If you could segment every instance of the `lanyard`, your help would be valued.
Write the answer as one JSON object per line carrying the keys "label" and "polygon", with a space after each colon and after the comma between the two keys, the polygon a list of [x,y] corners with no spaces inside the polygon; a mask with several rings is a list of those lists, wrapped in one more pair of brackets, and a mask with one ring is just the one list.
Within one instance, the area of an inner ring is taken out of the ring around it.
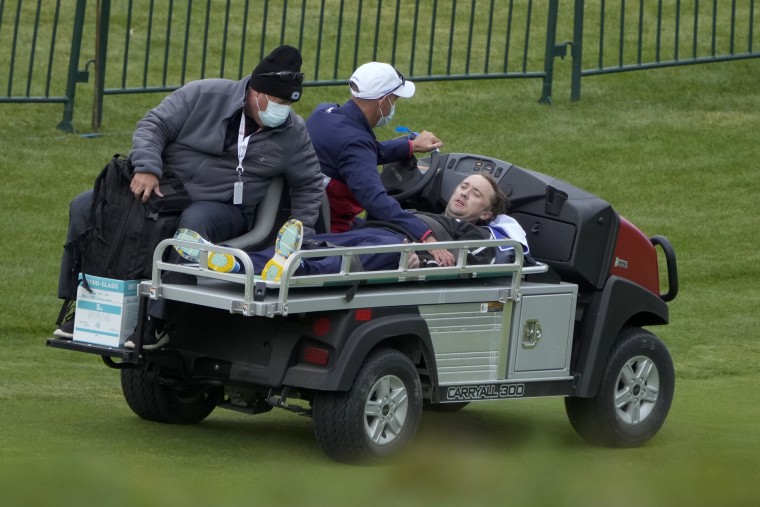
{"label": "lanyard", "polygon": [[236,169],[238,174],[238,181],[234,183],[233,194],[233,204],[242,204],[243,185],[242,176],[244,170],[242,163],[247,151],[249,140],[251,135],[245,137],[245,123],[246,121],[244,112],[242,112],[241,117],[238,136],[238,164]]}
{"label": "lanyard", "polygon": [[238,141],[238,163],[237,170],[240,182],[242,180],[241,176],[244,170],[242,163],[247,151],[249,140],[251,136],[245,136],[245,126],[246,120],[244,111],[241,115],[241,119],[239,128]]}

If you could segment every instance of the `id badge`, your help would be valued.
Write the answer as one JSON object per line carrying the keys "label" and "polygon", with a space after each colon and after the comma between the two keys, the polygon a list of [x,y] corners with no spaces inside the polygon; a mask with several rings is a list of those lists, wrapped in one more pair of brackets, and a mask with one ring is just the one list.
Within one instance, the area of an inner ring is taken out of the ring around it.
{"label": "id badge", "polygon": [[233,204],[237,205],[242,204],[243,200],[243,182],[239,181],[234,183]]}

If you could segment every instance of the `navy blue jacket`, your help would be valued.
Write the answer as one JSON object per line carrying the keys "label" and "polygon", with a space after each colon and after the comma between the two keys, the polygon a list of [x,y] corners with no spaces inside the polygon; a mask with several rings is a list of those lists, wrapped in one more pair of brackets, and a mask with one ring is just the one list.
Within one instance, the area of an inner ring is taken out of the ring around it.
{"label": "navy blue jacket", "polygon": [[382,142],[377,140],[372,129],[363,113],[353,101],[349,100],[344,104],[325,103],[316,107],[306,122],[307,127],[324,175],[344,183],[353,194],[355,199],[366,209],[368,219],[390,222],[404,229],[412,237],[422,240],[431,232],[423,221],[411,213],[403,209],[397,201],[388,195],[382,183],[377,169],[378,165],[404,160],[410,157],[410,147],[408,139],[404,137]]}

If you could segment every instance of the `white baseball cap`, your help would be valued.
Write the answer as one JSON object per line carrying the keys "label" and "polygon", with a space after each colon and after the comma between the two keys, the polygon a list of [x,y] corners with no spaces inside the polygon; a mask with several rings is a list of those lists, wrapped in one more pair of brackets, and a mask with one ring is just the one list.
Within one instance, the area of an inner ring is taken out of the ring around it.
{"label": "white baseball cap", "polygon": [[351,85],[351,92],[355,97],[363,99],[378,99],[392,93],[403,98],[408,98],[413,96],[415,91],[415,85],[389,64],[377,62],[370,62],[362,65],[355,70],[349,81]]}

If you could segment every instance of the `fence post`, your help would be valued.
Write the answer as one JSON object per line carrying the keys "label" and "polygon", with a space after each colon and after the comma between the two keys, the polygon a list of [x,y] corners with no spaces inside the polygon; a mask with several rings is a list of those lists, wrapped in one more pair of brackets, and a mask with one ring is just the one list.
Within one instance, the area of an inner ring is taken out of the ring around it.
{"label": "fence post", "polygon": [[106,60],[108,41],[108,34],[110,26],[110,0],[98,0],[97,4],[95,54],[95,75],[92,118],[92,129],[95,133],[99,130],[102,120],[103,92],[105,85]]}
{"label": "fence post", "polygon": [[73,29],[66,90],[66,101],[64,107],[64,112],[62,121],[57,126],[58,129],[68,132],[73,132],[74,130],[72,123],[76,86],[80,79],[78,68],[81,46],[85,14],[86,0],[77,0]]}
{"label": "fence post", "polygon": [[556,41],[557,22],[558,12],[558,0],[550,0],[549,5],[545,52],[544,73],[542,93],[539,103],[546,104],[551,104],[552,83],[553,79],[554,58],[557,54]]}
{"label": "fence post", "polygon": [[571,98],[571,102],[580,100],[581,87],[582,67],[584,15],[585,0],[576,0],[575,3],[572,56]]}

